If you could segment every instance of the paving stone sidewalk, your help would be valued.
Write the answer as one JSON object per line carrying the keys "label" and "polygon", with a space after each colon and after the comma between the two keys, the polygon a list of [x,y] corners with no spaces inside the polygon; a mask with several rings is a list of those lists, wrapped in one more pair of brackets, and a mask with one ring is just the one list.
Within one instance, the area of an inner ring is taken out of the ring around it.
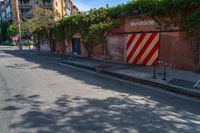
{"label": "paving stone sidewalk", "polygon": [[51,54],[53,55],[41,53],[38,55],[46,57],[51,60],[70,65],[83,68],[86,69],[92,70],[106,74],[120,78],[137,82],[144,84],[151,85],[163,89],[174,92],[180,93],[182,94],[200,98],[200,84],[196,87],[198,88],[193,88],[193,87],[200,79],[200,74],[188,71],[177,70],[168,68],[167,67],[166,80],[163,80],[164,76],[163,71],[164,73],[164,68],[160,66],[156,67],[156,78],[153,77],[154,73],[154,67],[150,67],[139,65],[132,65],[123,63],[119,63],[108,61],[105,62],[103,61],[91,59],[81,57],[77,57],[64,55]]}

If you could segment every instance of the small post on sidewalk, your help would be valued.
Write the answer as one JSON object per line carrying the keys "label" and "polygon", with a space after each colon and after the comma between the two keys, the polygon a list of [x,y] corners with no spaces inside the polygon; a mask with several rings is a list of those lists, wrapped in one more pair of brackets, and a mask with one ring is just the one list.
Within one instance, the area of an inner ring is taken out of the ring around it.
{"label": "small post on sidewalk", "polygon": [[156,63],[154,66],[153,78],[156,79]]}
{"label": "small post on sidewalk", "polygon": [[167,65],[168,64],[164,63],[164,74],[163,72],[164,75],[163,80],[166,80],[166,71]]}

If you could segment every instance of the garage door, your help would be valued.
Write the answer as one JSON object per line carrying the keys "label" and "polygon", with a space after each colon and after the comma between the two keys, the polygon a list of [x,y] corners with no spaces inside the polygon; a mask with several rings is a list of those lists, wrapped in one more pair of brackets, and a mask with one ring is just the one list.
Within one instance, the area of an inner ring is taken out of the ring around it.
{"label": "garage door", "polygon": [[150,66],[156,64],[156,63],[158,60],[159,52],[160,38],[160,34],[158,33],[142,33],[138,34],[129,34],[127,38],[126,51],[126,59],[127,63],[132,64],[141,64]]}

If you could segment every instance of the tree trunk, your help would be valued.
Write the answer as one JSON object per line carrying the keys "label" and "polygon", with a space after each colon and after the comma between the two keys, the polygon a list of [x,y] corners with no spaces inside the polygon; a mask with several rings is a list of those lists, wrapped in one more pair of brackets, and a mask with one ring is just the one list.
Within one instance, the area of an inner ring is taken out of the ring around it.
{"label": "tree trunk", "polygon": [[35,40],[35,45],[37,53],[38,52],[40,52],[40,39],[39,35],[37,35],[34,40]]}

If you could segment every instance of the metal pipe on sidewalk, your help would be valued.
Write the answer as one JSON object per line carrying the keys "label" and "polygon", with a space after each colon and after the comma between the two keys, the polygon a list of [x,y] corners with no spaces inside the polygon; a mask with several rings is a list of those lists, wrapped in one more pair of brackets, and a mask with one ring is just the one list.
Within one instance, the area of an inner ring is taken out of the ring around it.
{"label": "metal pipe on sidewalk", "polygon": [[156,64],[154,65],[153,78],[156,79]]}
{"label": "metal pipe on sidewalk", "polygon": [[163,76],[164,74],[163,80],[166,80],[166,71],[167,65],[168,64],[164,63],[164,71]]}

